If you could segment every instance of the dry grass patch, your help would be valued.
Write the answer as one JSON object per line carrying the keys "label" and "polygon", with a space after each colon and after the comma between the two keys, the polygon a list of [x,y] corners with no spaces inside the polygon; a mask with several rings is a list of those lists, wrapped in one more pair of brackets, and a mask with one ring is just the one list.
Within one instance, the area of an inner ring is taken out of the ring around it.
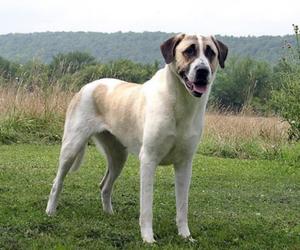
{"label": "dry grass patch", "polygon": [[282,158],[283,150],[288,144],[288,124],[281,121],[281,119],[277,117],[263,117],[241,114],[235,115],[228,113],[208,113],[206,117],[206,123],[203,141],[200,145],[199,149],[202,154],[233,158],[254,159],[273,159]]}
{"label": "dry grass patch", "polygon": [[241,114],[237,115],[229,114],[222,114],[207,114],[206,118],[205,133],[206,136],[212,136],[221,141],[245,140],[254,139],[261,139],[268,142],[278,143],[287,140],[287,136],[288,124],[284,122],[278,117],[270,117],[248,116]]}
{"label": "dry grass patch", "polygon": [[28,88],[20,86],[18,87],[14,86],[8,87],[0,87],[0,115],[3,117],[4,116],[16,114],[21,115],[39,116],[44,115],[49,115],[50,113],[54,113],[58,115],[64,116],[65,111],[67,106],[73,95],[73,92],[64,90],[58,85],[54,85],[46,88],[47,89],[40,88],[36,86],[33,88]]}
{"label": "dry grass patch", "polygon": [[65,110],[73,94],[71,91],[63,91],[59,85],[54,85],[46,87],[45,89],[37,87],[31,88],[19,86],[0,87],[0,144],[23,143],[56,143],[61,141]]}

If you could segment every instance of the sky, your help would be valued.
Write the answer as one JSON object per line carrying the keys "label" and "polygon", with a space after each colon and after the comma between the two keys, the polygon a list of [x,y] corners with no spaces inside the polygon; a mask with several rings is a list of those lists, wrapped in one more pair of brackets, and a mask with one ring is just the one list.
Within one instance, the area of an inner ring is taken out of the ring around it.
{"label": "sky", "polygon": [[256,35],[283,35],[293,33],[292,24],[300,24],[300,0],[287,0],[283,1],[273,0],[222,0],[116,0],[84,0],[80,1],[74,0],[0,0],[0,34],[15,33],[25,33],[51,31],[83,31],[106,32],[128,31],[139,32],[148,31],[179,32],[204,35],[213,34],[241,36]]}

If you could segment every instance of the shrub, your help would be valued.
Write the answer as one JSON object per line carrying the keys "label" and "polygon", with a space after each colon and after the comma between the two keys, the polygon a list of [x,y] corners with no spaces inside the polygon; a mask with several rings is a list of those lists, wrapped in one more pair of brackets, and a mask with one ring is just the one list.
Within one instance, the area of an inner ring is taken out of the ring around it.
{"label": "shrub", "polygon": [[299,72],[289,73],[290,74],[285,73],[281,75],[281,86],[280,90],[273,91],[272,96],[272,102],[274,107],[284,120],[288,122],[290,126],[289,131],[289,138],[291,139],[300,140],[300,104],[299,100],[300,94],[300,66],[299,68]]}
{"label": "shrub", "polygon": [[219,103],[221,106],[228,107],[233,110],[238,111],[251,106],[256,111],[264,112],[266,108],[265,106],[270,94],[270,79],[272,71],[270,65],[265,62],[261,62],[250,58],[242,58],[232,57],[228,62],[226,67],[223,71],[219,71],[217,75],[215,84],[213,86],[211,99],[215,102]]}
{"label": "shrub", "polygon": [[93,65],[96,64],[96,59],[92,56],[87,53],[83,52],[72,52],[65,54],[61,54],[61,53],[55,56],[49,66],[50,68],[51,76],[61,76],[68,73],[72,74],[80,70],[89,65]]}
{"label": "shrub", "polygon": [[288,122],[290,126],[289,131],[289,138],[299,141],[300,139],[300,104],[299,100],[300,94],[300,56],[299,33],[299,29],[297,25],[294,25],[295,37],[297,42],[296,44],[296,48],[292,48],[290,44],[287,45],[287,51],[288,49],[287,57],[282,58],[281,63],[284,67],[284,71],[278,73],[279,89],[272,92],[272,105],[281,116],[284,120]]}

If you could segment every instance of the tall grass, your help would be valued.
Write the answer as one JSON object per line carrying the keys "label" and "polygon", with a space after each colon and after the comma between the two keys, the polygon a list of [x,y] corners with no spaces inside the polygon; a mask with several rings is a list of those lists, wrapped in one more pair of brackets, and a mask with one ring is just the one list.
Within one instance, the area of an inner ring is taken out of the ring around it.
{"label": "tall grass", "polygon": [[287,139],[287,132],[288,124],[284,122],[283,123],[279,117],[264,117],[252,115],[240,114],[236,115],[231,113],[208,113],[206,117],[206,129],[205,133],[209,136],[214,136],[221,140],[227,141],[230,140],[248,140],[249,138],[254,139],[261,139],[268,142],[273,143],[281,143]]}
{"label": "tall grass", "polygon": [[287,146],[288,133],[287,133],[289,125],[278,117],[266,117],[256,116],[253,114],[247,114],[243,113],[237,114],[233,114],[229,112],[225,112],[221,113],[208,113],[206,116],[206,121],[205,130],[202,143],[200,145],[199,151],[204,154],[223,157],[238,158],[257,158],[272,159],[281,157],[283,148]]}
{"label": "tall grass", "polygon": [[29,88],[21,86],[16,85],[3,87],[0,87],[0,111],[1,117],[9,115],[18,115],[38,117],[41,116],[50,116],[56,114],[62,116],[64,115],[66,108],[74,92],[64,90],[57,84],[46,87],[48,88],[44,89],[37,86]]}
{"label": "tall grass", "polygon": [[0,87],[0,142],[5,144],[12,143],[42,142],[43,143],[60,141],[61,137],[65,111],[68,103],[72,96],[72,92],[64,90],[57,84],[56,84],[43,89],[38,87],[30,88],[14,85],[10,86]]}
{"label": "tall grass", "polygon": [[[45,88],[36,87],[32,88],[25,87],[14,84],[0,87],[0,144],[21,143],[60,143],[63,131],[64,118],[67,107],[75,91],[64,89],[58,82]],[[213,155],[222,157],[241,158],[273,158],[279,155],[284,144],[286,146],[288,125],[280,120],[278,117],[259,117],[252,114],[233,114],[229,112],[210,111],[206,116],[206,122],[203,143],[200,144],[199,152],[208,155]]]}

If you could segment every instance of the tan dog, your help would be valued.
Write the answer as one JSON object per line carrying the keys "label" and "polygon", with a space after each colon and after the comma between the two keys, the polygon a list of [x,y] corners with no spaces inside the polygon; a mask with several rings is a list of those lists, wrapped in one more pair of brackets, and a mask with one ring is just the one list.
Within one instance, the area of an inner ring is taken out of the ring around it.
{"label": "tan dog", "polygon": [[154,174],[157,166],[173,164],[175,171],[176,206],[176,219],[179,235],[185,238],[190,237],[190,233],[187,220],[188,204],[188,197],[192,168],[192,161],[203,129],[205,109],[211,87],[219,64],[223,69],[228,50],[226,45],[212,37],[180,34],[169,39],[161,45],[161,50],[167,65],[155,74],[152,79],[142,85],[130,83],[115,79],[101,79],[85,85],[74,97],[69,106],[67,113],[58,171],[50,195],[46,211],[48,215],[55,214],[59,193],[61,192],[64,178],[70,169],[75,170],[79,168],[88,139],[92,137],[96,144],[106,156],[108,164],[107,172],[100,185],[104,212],[112,213],[111,196],[114,182],[119,175],[127,158],[128,152],[137,155],[140,160],[140,224],[143,241],[150,243],[154,242],[152,226],[152,210]]}

